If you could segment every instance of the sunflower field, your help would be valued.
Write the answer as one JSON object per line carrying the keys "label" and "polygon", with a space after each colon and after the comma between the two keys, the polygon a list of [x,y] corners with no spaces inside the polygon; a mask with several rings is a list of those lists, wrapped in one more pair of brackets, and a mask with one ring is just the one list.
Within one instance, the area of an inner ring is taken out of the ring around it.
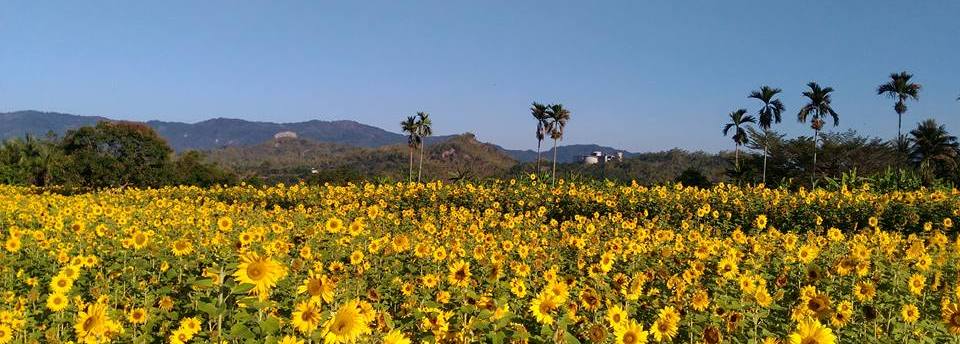
{"label": "sunflower field", "polygon": [[794,191],[724,185],[703,189],[673,185],[652,187],[610,183],[544,183],[531,176],[523,179],[453,184],[363,184],[359,185],[122,189],[70,194],[35,188],[0,186],[0,343],[604,343],[960,343],[960,244],[954,222],[960,215],[960,190],[943,190],[879,193],[869,189]]}

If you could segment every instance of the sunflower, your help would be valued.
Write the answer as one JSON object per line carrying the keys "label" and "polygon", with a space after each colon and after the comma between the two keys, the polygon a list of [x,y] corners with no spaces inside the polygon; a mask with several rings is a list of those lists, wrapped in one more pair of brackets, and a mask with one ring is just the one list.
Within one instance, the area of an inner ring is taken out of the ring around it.
{"label": "sunflower", "polygon": [[754,294],[754,298],[758,305],[762,307],[769,307],[773,300],[767,289],[764,287],[760,287],[756,289]]}
{"label": "sunflower", "polygon": [[812,261],[817,257],[819,253],[819,249],[815,246],[810,244],[804,244],[800,249],[797,256],[798,260],[806,264],[808,264]]}
{"label": "sunflower", "polygon": [[11,237],[6,240],[4,246],[6,250],[12,253],[16,253],[17,252],[21,249],[22,245],[21,241],[19,238],[11,236]]}
{"label": "sunflower", "polygon": [[54,293],[61,294],[65,294],[71,290],[74,282],[74,280],[67,277],[62,274],[58,274],[51,279],[50,286],[50,290]]}
{"label": "sunflower", "polygon": [[445,260],[447,257],[447,253],[445,248],[441,246],[436,248],[432,251],[433,260],[439,262]]}
{"label": "sunflower", "polygon": [[57,293],[53,293],[48,296],[46,303],[47,308],[54,312],[58,312],[62,311],[68,307],[69,303],[69,299],[63,294]]}
{"label": "sunflower", "polygon": [[184,344],[188,342],[192,339],[192,336],[182,329],[178,329],[171,332],[169,339],[170,344]]}
{"label": "sunflower", "polygon": [[222,216],[224,217],[220,217],[217,221],[217,225],[220,230],[224,232],[229,232],[233,227],[233,223],[234,225],[233,219],[228,216]]}
{"label": "sunflower", "polygon": [[131,238],[131,242],[133,247],[138,250],[145,248],[149,244],[150,236],[148,232],[144,232],[139,230],[135,230]]}
{"label": "sunflower", "polygon": [[765,230],[767,226],[767,216],[763,214],[756,216],[755,223],[755,225],[757,229],[761,230]]}
{"label": "sunflower", "polygon": [[232,275],[241,283],[254,285],[253,291],[262,302],[268,299],[270,291],[285,274],[285,270],[283,266],[275,261],[268,257],[262,257],[254,253],[250,253],[242,257],[242,261],[239,265],[237,271]]}
{"label": "sunflower", "polygon": [[287,335],[283,337],[276,343],[279,344],[304,344],[304,341],[293,336],[292,336]]}
{"label": "sunflower", "polygon": [[618,305],[614,305],[607,310],[605,317],[609,325],[615,330],[623,326],[627,319],[627,312]]}
{"label": "sunflower", "polygon": [[911,304],[907,304],[902,306],[901,311],[901,315],[904,321],[908,324],[913,324],[918,320],[920,316],[919,310],[916,305]]}
{"label": "sunflower", "polygon": [[364,223],[362,219],[355,219],[348,227],[348,233],[352,236],[356,237],[363,233],[363,231],[365,227]]}
{"label": "sunflower", "polygon": [[680,317],[673,307],[669,306],[660,311],[657,319],[651,327],[651,331],[655,339],[659,342],[670,341],[678,334]]}
{"label": "sunflower", "polygon": [[910,278],[908,284],[910,292],[916,295],[920,295],[925,285],[925,276],[918,274],[913,274]]}
{"label": "sunflower", "polygon": [[615,259],[612,253],[608,252],[608,253],[603,254],[599,263],[599,265],[601,269],[604,273],[608,272],[612,269],[614,262],[615,264]]}
{"label": "sunflower", "polygon": [[953,303],[945,306],[942,310],[942,317],[945,324],[947,328],[952,334],[956,335],[960,335],[960,304]]}
{"label": "sunflower", "polygon": [[519,298],[524,298],[527,294],[527,289],[526,285],[524,281],[520,279],[514,279],[510,281],[511,289],[511,293],[512,293]]}
{"label": "sunflower", "polygon": [[326,231],[330,233],[338,233],[342,230],[343,226],[343,221],[336,217],[332,217],[326,220],[324,227]]}
{"label": "sunflower", "polygon": [[401,293],[405,296],[410,296],[415,290],[415,286],[412,284],[408,282],[404,282],[401,286],[400,291],[401,289]]}
{"label": "sunflower", "polygon": [[818,317],[823,317],[829,314],[831,309],[831,303],[829,297],[824,293],[817,293],[815,296],[806,301],[806,308],[812,313]]}
{"label": "sunflower", "polygon": [[551,280],[548,284],[544,291],[550,295],[554,299],[556,303],[562,303],[566,302],[569,296],[569,286],[562,280]]}
{"label": "sunflower", "polygon": [[174,306],[174,302],[172,298],[169,296],[162,296],[158,302],[158,306],[161,310],[166,311],[168,312],[172,310]]}
{"label": "sunflower", "polygon": [[836,344],[836,338],[831,329],[824,326],[819,322],[813,319],[809,319],[799,323],[795,331],[789,335],[788,339],[790,344]]}
{"label": "sunflower", "polygon": [[617,340],[616,343],[621,344],[647,344],[649,332],[643,330],[642,325],[632,320],[628,320],[625,324],[615,331]]}
{"label": "sunflower", "polygon": [[245,231],[241,233],[240,233],[238,238],[240,243],[242,246],[246,246],[253,242],[253,241],[257,240],[257,235],[249,231]]}
{"label": "sunflower", "polygon": [[10,342],[13,338],[13,331],[8,325],[4,324],[0,324],[0,343],[5,344]]}
{"label": "sunflower", "polygon": [[192,243],[188,240],[184,239],[180,239],[173,242],[171,246],[171,249],[175,256],[182,256],[192,253],[193,249]]}
{"label": "sunflower", "polygon": [[79,276],[79,272],[82,265],[71,265],[66,266],[60,270],[59,275],[61,275],[72,280],[76,280]]}
{"label": "sunflower", "polygon": [[695,291],[692,297],[691,303],[694,309],[698,311],[702,311],[706,310],[709,305],[710,301],[709,296],[706,290],[701,290]]}
{"label": "sunflower", "polygon": [[127,315],[128,321],[133,324],[144,324],[147,320],[148,316],[148,312],[143,308],[136,308],[129,311]]}
{"label": "sunflower", "polygon": [[363,252],[359,250],[354,250],[349,257],[350,263],[352,265],[359,265],[363,263],[364,261],[365,256]]}
{"label": "sunflower", "polygon": [[395,329],[389,332],[383,339],[383,344],[411,344],[411,340],[404,336],[399,330]]}
{"label": "sunflower", "polygon": [[550,314],[558,305],[554,299],[548,293],[542,292],[531,301],[530,309],[536,320],[541,324],[548,325],[552,324],[554,320],[553,316]]}
{"label": "sunflower", "polygon": [[319,326],[321,319],[321,315],[320,310],[316,307],[314,302],[307,301],[297,305],[291,316],[291,322],[295,329],[305,335],[309,335]]}
{"label": "sunflower", "polygon": [[335,283],[329,279],[326,275],[318,274],[311,270],[309,273],[308,278],[304,280],[302,285],[298,287],[297,292],[299,294],[306,293],[310,295],[310,299],[316,302],[323,301],[328,303],[333,301],[334,291],[336,287]]}
{"label": "sunflower", "polygon": [[326,334],[324,338],[324,343],[354,343],[361,335],[370,331],[366,320],[361,314],[359,308],[358,300],[353,300],[341,306],[336,312],[324,325],[324,330]]}
{"label": "sunflower", "polygon": [[739,268],[736,262],[733,258],[725,257],[719,261],[717,269],[721,276],[727,279],[734,279],[739,273]]}
{"label": "sunflower", "polygon": [[74,328],[77,338],[84,342],[100,342],[121,330],[119,324],[112,320],[107,313],[107,305],[100,302],[88,305],[85,311],[81,311],[77,314]]}
{"label": "sunflower", "polygon": [[579,298],[581,303],[584,309],[591,311],[595,311],[600,305],[600,299],[598,296],[596,291],[589,287],[587,287],[580,291]]}
{"label": "sunflower", "polygon": [[585,335],[590,342],[597,343],[601,343],[605,341],[607,337],[607,331],[604,325],[599,323],[595,323],[588,328]]}
{"label": "sunflower", "polygon": [[844,301],[839,303],[836,309],[831,318],[831,324],[839,328],[846,326],[850,321],[852,317],[853,311],[853,306],[852,302],[848,301]]}
{"label": "sunflower", "polygon": [[876,288],[872,283],[868,282],[858,282],[854,288],[854,296],[860,301],[871,301],[876,295]]}
{"label": "sunflower", "polygon": [[200,332],[201,328],[201,323],[199,319],[195,317],[190,317],[180,320],[180,329],[186,333],[191,337]]}
{"label": "sunflower", "polygon": [[431,289],[437,286],[439,282],[439,278],[436,275],[432,274],[428,274],[421,277],[420,281],[425,288]]}
{"label": "sunflower", "polygon": [[470,263],[461,260],[449,266],[449,270],[448,281],[452,286],[466,287],[470,282],[470,278],[472,274],[470,270]]}

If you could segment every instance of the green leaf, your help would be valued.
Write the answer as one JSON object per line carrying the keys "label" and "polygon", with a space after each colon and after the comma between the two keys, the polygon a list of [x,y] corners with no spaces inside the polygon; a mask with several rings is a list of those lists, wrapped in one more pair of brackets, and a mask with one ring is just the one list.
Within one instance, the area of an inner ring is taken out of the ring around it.
{"label": "green leaf", "polygon": [[260,323],[261,334],[272,334],[279,330],[280,326],[280,322],[277,318],[272,316],[268,316],[265,320]]}
{"label": "green leaf", "polygon": [[248,284],[244,283],[246,284],[241,284],[233,288],[231,291],[232,294],[244,294],[249,292],[256,286],[252,284]]}
{"label": "green leaf", "polygon": [[221,311],[213,304],[204,302],[199,302],[197,308],[197,309],[206,313],[211,317],[215,317],[219,315]]}
{"label": "green leaf", "polygon": [[255,335],[248,327],[241,323],[237,323],[231,327],[230,334],[233,337],[239,339],[254,339]]}
{"label": "green leaf", "polygon": [[505,334],[502,332],[499,331],[488,334],[488,336],[493,344],[500,344],[504,343],[505,338]]}
{"label": "green leaf", "polygon": [[564,341],[567,343],[573,343],[580,344],[580,341],[573,335],[570,332],[566,331],[564,333]]}
{"label": "green leaf", "polygon": [[192,285],[196,287],[203,288],[208,288],[213,286],[215,282],[211,279],[202,279],[193,282]]}

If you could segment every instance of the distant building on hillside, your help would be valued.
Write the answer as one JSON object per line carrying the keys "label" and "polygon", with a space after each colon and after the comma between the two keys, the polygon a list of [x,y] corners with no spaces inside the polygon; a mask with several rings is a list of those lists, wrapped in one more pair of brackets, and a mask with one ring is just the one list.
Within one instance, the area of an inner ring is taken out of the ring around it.
{"label": "distant building on hillside", "polygon": [[585,165],[592,165],[601,163],[605,163],[613,161],[622,162],[623,160],[623,152],[617,152],[613,155],[605,154],[600,151],[595,151],[588,155],[580,156],[579,159],[580,162]]}
{"label": "distant building on hillside", "polygon": [[292,131],[282,131],[284,132],[279,132],[274,135],[274,139],[276,140],[283,139],[294,139],[298,137],[296,133]]}

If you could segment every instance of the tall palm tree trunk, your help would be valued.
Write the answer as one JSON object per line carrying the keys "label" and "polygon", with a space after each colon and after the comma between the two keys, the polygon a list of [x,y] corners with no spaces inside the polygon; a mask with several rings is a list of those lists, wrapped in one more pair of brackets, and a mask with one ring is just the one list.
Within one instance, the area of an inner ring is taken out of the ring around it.
{"label": "tall palm tree trunk", "polygon": [[767,157],[768,153],[767,144],[768,143],[764,142],[764,159],[763,164],[762,183],[765,185],[767,165]]}
{"label": "tall palm tree trunk", "polygon": [[541,146],[542,140],[538,140],[537,153],[536,169],[535,174],[538,175],[540,174],[541,151]]}
{"label": "tall palm tree trunk", "polygon": [[408,183],[412,181],[412,177],[413,157],[413,148],[411,147],[410,146],[408,150],[409,154],[409,160],[408,179]]}
{"label": "tall palm tree trunk", "polygon": [[552,185],[555,185],[556,179],[556,173],[557,153],[557,139],[554,139],[553,152],[553,158],[552,179]]}
{"label": "tall palm tree trunk", "polygon": [[898,112],[898,144],[902,137],[901,126],[902,118],[902,114],[899,114]]}
{"label": "tall palm tree trunk", "polygon": [[422,168],[423,158],[423,152],[425,143],[421,143],[420,148],[419,166],[418,171],[418,177],[417,182],[420,183],[421,181]]}
{"label": "tall palm tree trunk", "polygon": [[811,176],[811,189],[814,185],[815,181],[816,178],[817,154],[818,147],[817,146],[819,135],[819,130],[815,130],[814,143],[813,162],[813,166]]}
{"label": "tall palm tree trunk", "polygon": [[738,173],[740,171],[739,162],[739,144],[736,144],[735,147],[735,166]]}

